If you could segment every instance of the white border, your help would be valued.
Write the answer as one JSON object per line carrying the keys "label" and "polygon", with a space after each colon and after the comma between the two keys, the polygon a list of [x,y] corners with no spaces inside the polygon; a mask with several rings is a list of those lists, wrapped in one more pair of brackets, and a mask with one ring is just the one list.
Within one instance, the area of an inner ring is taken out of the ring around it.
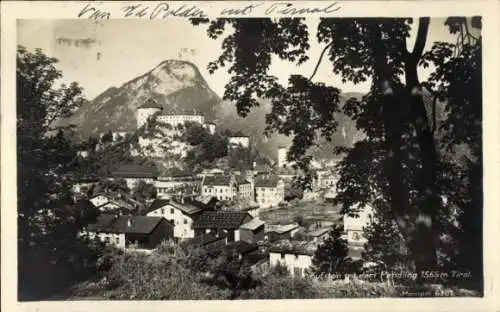
{"label": "white border", "polygon": [[[16,237],[17,230],[16,207],[16,182],[15,95],[16,19],[74,19],[87,2],[1,2],[1,9],[1,123],[1,210],[2,280],[2,311],[26,310],[47,311],[65,310],[80,311],[161,311],[167,309],[171,311],[189,311],[196,309],[215,311],[301,311],[306,310],[323,311],[421,311],[425,310],[440,311],[498,311],[500,307],[494,299],[493,293],[498,293],[498,268],[500,264],[497,251],[500,220],[499,207],[499,138],[499,76],[500,68],[498,43],[500,42],[499,4],[496,0],[446,1],[338,1],[342,9],[329,16],[349,17],[360,16],[444,16],[483,15],[483,42],[484,46],[483,83],[484,107],[483,111],[484,157],[484,244],[485,298],[383,299],[280,300],[220,301],[86,301],[17,303],[17,276]],[[222,7],[244,7],[248,3],[240,1],[208,2],[169,1],[172,6],[179,6],[183,4],[198,6],[212,18],[218,16]],[[112,12],[112,18],[124,18],[120,9],[125,2],[94,2],[95,6]],[[326,1],[293,1],[298,6],[325,6]],[[262,16],[262,12],[255,11],[246,17]],[[267,0],[266,7],[273,2]],[[147,5],[157,4],[148,1]]]}

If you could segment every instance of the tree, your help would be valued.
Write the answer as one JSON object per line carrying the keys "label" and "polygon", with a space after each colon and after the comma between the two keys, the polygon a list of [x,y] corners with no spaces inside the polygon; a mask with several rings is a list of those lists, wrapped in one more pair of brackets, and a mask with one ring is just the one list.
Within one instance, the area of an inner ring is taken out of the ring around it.
{"label": "tree", "polygon": [[130,190],[125,180],[123,179],[116,180],[112,180],[104,179],[106,180],[101,180],[91,186],[91,187],[88,194],[89,196],[93,196],[99,193],[108,193],[119,192],[130,193]]}
{"label": "tree", "polygon": [[[311,76],[291,75],[286,87],[279,84],[278,79],[268,73],[272,57],[300,64],[309,59],[307,52],[309,45],[307,26],[302,18],[264,19],[220,19],[210,22],[207,31],[208,37],[217,38],[221,36],[225,27],[231,27],[235,30],[223,40],[221,56],[207,67],[212,72],[229,64],[230,81],[226,86],[224,98],[235,102],[239,114],[244,117],[254,107],[259,105],[258,98],[269,98],[272,102],[272,111],[266,117],[267,131],[292,136],[292,146],[288,155],[306,172],[311,158],[309,150],[321,137],[330,140],[338,125],[337,117],[341,109],[339,99],[340,89],[312,81],[324,55],[328,55],[335,74],[340,74],[343,80],[357,83],[371,79],[371,91],[360,101],[353,99],[344,105],[343,111],[356,122],[357,128],[365,133],[366,138],[351,149],[336,151],[359,153],[359,149],[369,150],[380,159],[377,172],[371,170],[362,176],[371,180],[375,179],[380,187],[370,188],[366,182],[348,173],[356,165],[345,163],[340,170],[345,182],[340,189],[340,198],[347,202],[360,203],[381,195],[388,203],[390,215],[404,239],[418,271],[436,268],[439,236],[439,216],[442,209],[438,151],[430,119],[432,107],[426,95],[435,91],[425,89],[418,76],[419,65],[425,66],[424,48],[427,42],[430,18],[419,18],[414,46],[408,51],[407,43],[414,20],[409,18],[322,18],[318,27],[318,42],[326,44]],[[452,33],[460,33],[461,44],[475,44],[480,51],[480,41],[474,41],[466,18],[448,18],[445,23]],[[454,88],[465,85],[480,85],[480,80],[469,74],[461,84],[448,75],[436,74],[445,86],[456,81],[455,86],[449,88],[448,96],[458,98]],[[458,64],[447,66],[447,56],[442,54],[437,59],[437,70],[451,74]],[[470,107],[481,105],[480,98],[473,102],[455,101]],[[481,29],[480,18],[473,18],[470,28]],[[472,59],[465,57],[466,66],[479,67]],[[346,174],[351,177],[351,185],[362,185],[361,189],[348,186]],[[453,130],[451,135],[459,140],[467,141]],[[192,23],[199,24],[209,21],[196,19]]]}
{"label": "tree", "polygon": [[224,289],[225,288],[231,290],[231,295],[229,299],[237,299],[242,291],[253,287],[254,281],[252,277],[252,273],[248,265],[245,264],[243,260],[240,259],[235,251],[223,250],[219,256],[214,260],[209,270],[213,277],[211,278],[212,283],[219,286]]}
{"label": "tree", "polygon": [[56,81],[62,77],[62,73],[55,67],[56,59],[48,57],[39,49],[31,52],[20,45],[17,50],[17,148],[18,180],[18,250],[19,268],[18,272],[20,296],[38,296],[54,291],[66,283],[80,277],[86,270],[91,269],[95,259],[95,254],[86,243],[78,238],[78,233],[83,225],[95,219],[95,215],[75,208],[73,203],[71,190],[75,168],[77,147],[67,139],[68,128],[57,127],[56,122],[61,118],[69,116],[82,102],[81,89],[76,83],[55,87]]}
{"label": "tree", "polygon": [[349,267],[349,263],[347,241],[341,237],[342,233],[342,229],[336,225],[334,225],[329,233],[329,235],[321,245],[317,249],[312,260],[311,271],[316,275],[345,273]]}
{"label": "tree", "polygon": [[251,167],[250,151],[249,149],[242,146],[237,146],[235,147],[231,147],[229,151],[229,166],[233,169],[241,171],[249,170]]}
{"label": "tree", "polygon": [[367,240],[363,254],[363,259],[369,262],[382,263],[385,269],[413,271],[412,264],[408,256],[408,251],[397,227],[394,221],[391,217],[383,214],[388,214],[388,204],[384,201],[376,201],[377,207],[369,225],[364,228],[364,234]]}
{"label": "tree", "polygon": [[140,180],[133,190],[133,195],[134,199],[139,201],[143,203],[147,200],[155,199],[157,195],[157,192],[155,186],[142,180]]}

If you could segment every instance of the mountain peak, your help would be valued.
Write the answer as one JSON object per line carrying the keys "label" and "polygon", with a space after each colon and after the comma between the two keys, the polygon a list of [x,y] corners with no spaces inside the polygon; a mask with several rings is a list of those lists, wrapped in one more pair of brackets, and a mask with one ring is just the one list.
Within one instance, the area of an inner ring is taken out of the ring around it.
{"label": "mountain peak", "polygon": [[75,124],[81,135],[85,137],[109,131],[118,132],[132,132],[136,130],[135,111],[148,100],[153,101],[166,112],[173,113],[180,113],[187,110],[191,111],[196,110],[205,116],[206,120],[214,120],[216,109],[221,99],[211,90],[195,64],[187,61],[175,59],[168,59],[160,63],[149,71],[125,83],[118,88],[111,87],[83,106],[70,118],[63,123]]}

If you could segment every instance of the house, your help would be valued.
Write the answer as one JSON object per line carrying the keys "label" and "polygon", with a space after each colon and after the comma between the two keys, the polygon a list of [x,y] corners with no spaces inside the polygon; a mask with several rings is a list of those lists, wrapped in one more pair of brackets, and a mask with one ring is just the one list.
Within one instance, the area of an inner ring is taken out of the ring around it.
{"label": "house", "polygon": [[158,174],[155,168],[140,165],[128,164],[121,166],[110,174],[110,179],[124,179],[130,189],[133,189],[141,180],[147,183],[152,184],[157,180]]}
{"label": "house", "polygon": [[288,160],[287,155],[288,157],[288,148],[284,146],[279,146],[278,149],[278,168],[280,168],[287,167],[289,163]]}
{"label": "house", "polygon": [[105,242],[120,248],[129,248],[134,246],[140,249],[155,249],[162,241],[173,239],[173,230],[174,226],[164,218],[160,217],[134,216],[117,216],[105,214],[101,214],[96,222],[86,227],[85,231],[91,238],[96,237]]}
{"label": "house", "polygon": [[262,175],[256,177],[255,182],[255,199],[258,204],[262,207],[277,207],[280,202],[284,201],[285,191],[284,181],[275,175]]}
{"label": "house", "polygon": [[206,123],[202,126],[210,133],[208,134],[214,135],[216,130],[216,124],[212,122],[204,122]]}
{"label": "house", "polygon": [[237,189],[237,197],[240,199],[253,199],[254,192],[253,187],[251,182],[249,181],[244,177],[240,175],[236,175],[235,178]]}
{"label": "house", "polygon": [[114,193],[108,192],[110,193],[99,193],[92,196],[89,200],[97,209],[103,213],[109,213],[128,214],[136,212],[142,208],[142,204],[136,201],[129,195],[121,192]]}
{"label": "house", "polygon": [[316,245],[306,241],[297,242],[285,241],[287,240],[277,242],[270,247],[269,252],[269,258],[270,266],[275,266],[280,264],[286,267],[292,276],[305,276],[306,270],[309,269],[312,263],[312,259],[316,250]]}
{"label": "house", "polygon": [[250,243],[256,243],[265,239],[264,238],[265,223],[261,220],[257,218],[255,218],[240,226],[240,240],[243,241]]}
{"label": "house", "polygon": [[203,196],[199,195],[201,196],[197,196],[192,199],[192,204],[201,208],[204,210],[215,210],[218,202],[218,198],[211,196]]}
{"label": "house", "polygon": [[313,241],[311,242],[321,243],[328,237],[330,229],[326,228],[320,228],[306,233],[306,236],[310,238]]}
{"label": "house", "polygon": [[282,240],[289,240],[293,238],[296,233],[300,231],[300,226],[296,223],[292,223],[294,224],[280,225],[267,225],[265,231],[266,229],[266,233],[265,235],[267,239],[271,242]]}
{"label": "house", "polygon": [[228,138],[228,147],[229,149],[234,148],[239,146],[245,148],[249,148],[250,144],[250,140],[248,136],[232,136]]}
{"label": "house", "polygon": [[338,176],[331,172],[328,172],[321,175],[318,181],[318,184],[321,189],[326,189],[335,188],[338,180]]}
{"label": "house", "polygon": [[122,215],[132,214],[136,212],[137,208],[133,206],[124,200],[122,199],[109,199],[111,200],[102,205],[98,207],[97,206],[98,210],[104,213],[112,213]]}
{"label": "house", "polygon": [[265,164],[258,164],[255,162],[254,161],[252,172],[254,175],[265,174],[270,174],[272,171],[271,167],[269,165]]}
{"label": "house", "polygon": [[86,176],[81,178],[73,185],[72,190],[75,195],[85,195],[90,190],[93,185],[99,182],[99,178],[90,176]]}
{"label": "house", "polygon": [[192,225],[197,217],[203,210],[203,209],[189,203],[182,202],[178,203],[171,200],[161,199],[156,199],[148,208],[145,212],[146,216],[155,217],[162,217],[171,222],[174,226],[173,237],[177,240],[182,240],[195,237],[195,234]]}
{"label": "house", "polygon": [[292,169],[294,168],[284,167],[279,167],[276,172],[279,177],[285,182],[290,184],[299,173],[298,170]]}
{"label": "house", "polygon": [[199,178],[203,178],[208,176],[223,175],[225,171],[219,168],[206,168],[208,169],[203,169],[202,172],[197,174],[197,175]]}
{"label": "house", "polygon": [[258,217],[260,208],[258,204],[254,201],[250,199],[239,199],[237,200],[232,202],[228,204],[221,207],[221,210],[226,211],[235,211],[246,212],[250,214],[254,218]]}
{"label": "house", "polygon": [[192,238],[190,238],[182,242],[181,242],[180,246],[185,249],[196,248],[217,249],[227,245],[227,235],[217,235],[213,233],[208,233]]}
{"label": "house", "polygon": [[328,202],[333,202],[334,198],[337,196],[337,192],[336,187],[329,187],[324,193],[323,198]]}
{"label": "house", "polygon": [[159,177],[155,182],[154,180],[154,185],[157,191],[158,198],[170,198],[174,193],[179,192],[185,192],[189,190],[193,191],[197,182],[192,176],[188,175],[183,175],[181,176],[167,176]]}
{"label": "house", "polygon": [[219,235],[223,234],[228,236],[228,242],[236,241],[240,241],[240,226],[248,222],[252,219],[251,215],[245,212],[211,211],[203,211],[193,223],[193,228],[195,232],[195,236],[197,236],[209,233],[214,233]]}
{"label": "house", "polygon": [[201,189],[201,196],[211,196],[215,197],[219,200],[234,200],[238,194],[238,190],[236,182],[233,176],[227,175],[219,175],[215,176],[208,176],[203,179]]}
{"label": "house", "polygon": [[364,230],[363,228],[369,225],[371,221],[371,217],[373,214],[373,210],[370,206],[355,208],[355,215],[351,215],[345,214],[343,218],[344,227],[344,231],[346,235],[347,241],[350,244],[356,244],[363,245],[367,241],[364,235]]}

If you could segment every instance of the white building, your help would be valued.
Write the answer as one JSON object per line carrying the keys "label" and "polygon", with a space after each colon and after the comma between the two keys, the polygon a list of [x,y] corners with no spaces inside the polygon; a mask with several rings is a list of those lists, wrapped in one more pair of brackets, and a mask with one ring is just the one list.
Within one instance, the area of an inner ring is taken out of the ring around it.
{"label": "white building", "polygon": [[219,200],[235,200],[238,195],[238,186],[234,177],[229,175],[216,175],[214,176],[207,176],[203,178],[201,189],[201,196],[210,196],[215,197]]}
{"label": "white building", "polygon": [[310,268],[312,264],[312,259],[314,255],[317,245],[309,242],[299,242],[281,241],[271,246],[269,254],[270,265],[273,266],[280,264],[286,267],[292,276],[305,276],[306,270]]}
{"label": "white building", "polygon": [[162,111],[162,107],[155,102],[154,100],[150,99],[148,99],[145,103],[137,108],[136,115],[137,127],[138,129],[145,125],[148,119],[152,116],[156,114],[160,114]]}
{"label": "white building", "polygon": [[161,114],[163,115],[158,115],[157,120],[160,122],[171,125],[172,127],[176,127],[180,125],[183,125],[188,122],[197,123],[201,125],[204,125],[205,121],[205,117],[203,115],[197,114]]}
{"label": "white building", "polygon": [[201,213],[202,209],[193,205],[185,203],[177,203],[169,200],[161,199],[156,199],[150,206],[147,211],[146,215],[154,217],[162,217],[171,222],[174,226],[173,237],[178,240],[181,240],[194,237],[193,223],[197,216]]}
{"label": "white building", "polygon": [[110,174],[110,178],[118,180],[123,179],[126,181],[127,185],[132,190],[141,180],[149,184],[153,184],[157,178],[158,174],[155,168],[138,165],[129,164],[127,165],[122,165],[116,170]]}
{"label": "white building", "polygon": [[347,242],[351,244],[363,244],[367,241],[364,235],[364,230],[363,228],[370,224],[372,218],[370,218],[373,214],[373,209],[368,206],[357,210],[358,217],[350,216],[346,214],[343,218],[344,227],[344,231],[347,237]]}
{"label": "white building", "polygon": [[288,163],[287,157],[288,149],[285,147],[279,147],[278,150],[278,167],[280,168],[287,167]]}
{"label": "white building", "polygon": [[273,175],[263,175],[255,178],[255,201],[262,207],[277,207],[280,202],[284,201],[285,191],[284,181],[277,176]]}
{"label": "white building", "polygon": [[204,125],[204,128],[212,135],[214,135],[216,131],[216,127],[215,123],[210,122],[206,122]]}
{"label": "white building", "polygon": [[239,146],[246,148],[249,148],[250,144],[250,140],[248,136],[233,136],[228,138],[228,143],[230,148],[233,148]]}
{"label": "white building", "polygon": [[196,113],[190,114],[162,114],[162,107],[153,100],[149,98],[144,104],[138,107],[136,113],[137,127],[139,128],[143,126],[151,116],[156,115],[157,121],[162,123],[171,125],[173,128],[179,125],[183,125],[187,122],[197,123],[201,125],[205,125],[205,120],[204,116]]}

